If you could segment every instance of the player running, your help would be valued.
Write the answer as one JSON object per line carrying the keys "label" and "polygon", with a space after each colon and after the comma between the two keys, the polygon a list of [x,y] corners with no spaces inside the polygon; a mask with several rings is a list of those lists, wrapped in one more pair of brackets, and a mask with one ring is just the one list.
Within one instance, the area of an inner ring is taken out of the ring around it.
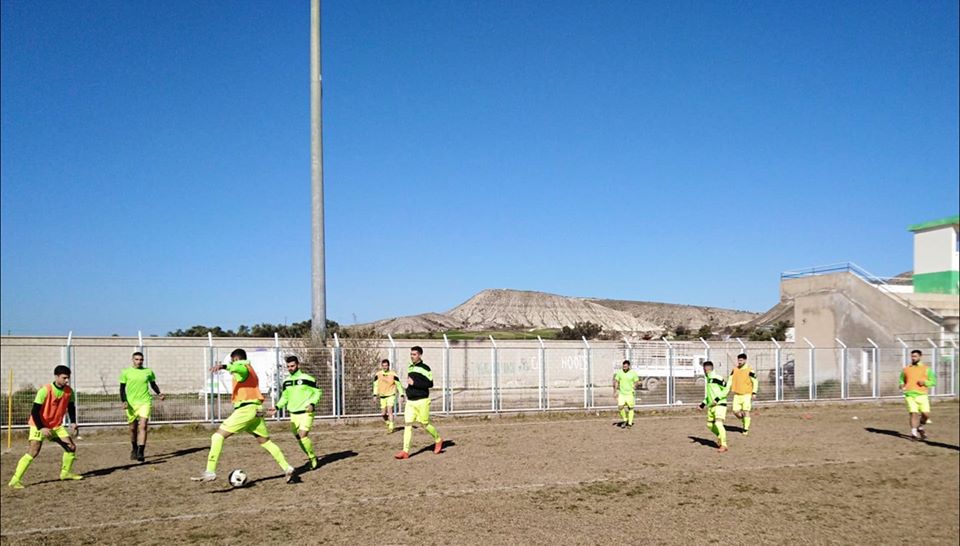
{"label": "player running", "polygon": [[403,443],[403,450],[395,454],[395,459],[408,459],[413,432],[413,427],[419,424],[429,433],[434,440],[434,453],[439,455],[442,451],[442,440],[437,430],[429,421],[430,407],[429,389],[433,387],[432,374],[431,369],[421,360],[423,349],[419,346],[413,346],[410,353],[411,361],[407,371],[407,383],[406,396],[407,400],[404,413],[405,425]]}
{"label": "player running", "polygon": [[714,365],[710,360],[703,362],[703,367],[705,379],[705,398],[699,405],[699,409],[707,408],[707,426],[718,438],[718,451],[722,453],[728,451],[724,423],[726,413],[729,388],[721,375],[714,373]]}
{"label": "player running", "polygon": [[322,391],[318,386],[315,378],[303,372],[300,368],[298,357],[288,355],[285,359],[289,375],[283,383],[281,395],[275,406],[279,409],[286,408],[290,416],[291,431],[297,439],[300,446],[309,459],[311,469],[316,469],[318,464],[313,448],[312,442],[308,436],[313,423],[315,410],[322,396]]}
{"label": "player running", "polygon": [[613,387],[616,398],[621,421],[616,425],[622,428],[627,427],[632,427],[635,413],[634,407],[636,402],[635,392],[636,388],[640,381],[640,378],[636,371],[631,370],[631,364],[629,360],[622,361],[622,369],[615,372],[613,379]]}
{"label": "player running", "polygon": [[[211,443],[206,469],[201,476],[190,478],[195,481],[212,481],[216,479],[216,469],[225,439],[236,433],[247,432],[254,436],[262,447],[270,454],[283,470],[288,483],[292,482],[294,475],[294,468],[288,464],[280,448],[270,440],[268,431],[263,417],[265,412],[262,406],[264,398],[260,391],[258,377],[244,350],[236,349],[230,354],[231,364],[217,364],[211,368],[211,372],[226,370],[231,373],[233,382],[232,397],[234,411],[220,426],[217,431],[212,434]],[[268,410],[271,416],[274,410]]]}
{"label": "player running", "polygon": [[[34,400],[28,422],[30,426],[28,438],[29,442],[28,452],[20,458],[14,474],[8,485],[14,489],[24,489],[22,478],[34,459],[39,455],[44,439],[49,438],[58,443],[64,449],[60,475],[60,480],[81,480],[82,476],[71,471],[76,458],[76,446],[71,436],[77,434],[76,413],[75,404],[72,398],[72,390],[69,386],[71,371],[67,366],[59,365],[54,368],[54,381],[40,388]],[[62,426],[65,414],[70,418],[70,433]]]}
{"label": "player running", "polygon": [[744,352],[737,356],[737,366],[731,371],[729,384],[733,394],[733,411],[735,416],[742,420],[743,435],[748,435],[751,422],[750,412],[752,408],[752,401],[758,390],[758,381],[756,373],[747,364],[747,356]]}
{"label": "player running", "polygon": [[401,399],[405,397],[403,387],[396,372],[390,369],[390,363],[388,359],[383,359],[380,364],[380,368],[376,373],[373,380],[373,396],[379,399],[383,419],[386,423],[388,433],[392,433],[395,429],[394,410],[398,393]]}
{"label": "player running", "polygon": [[164,400],[165,396],[161,393],[156,381],[156,377],[152,369],[144,367],[144,354],[138,351],[132,354],[132,367],[123,369],[120,376],[120,399],[125,409],[127,420],[129,425],[132,449],[129,459],[144,462],[148,422],[151,416],[152,398],[148,388],[152,388],[160,400]]}
{"label": "player running", "polygon": [[922,351],[915,349],[910,352],[911,364],[903,369],[899,377],[900,388],[904,395],[910,416],[911,438],[916,439],[926,439],[926,434],[924,426],[929,420],[930,414],[930,404],[928,396],[928,389],[937,385],[936,377],[932,369],[921,361]]}

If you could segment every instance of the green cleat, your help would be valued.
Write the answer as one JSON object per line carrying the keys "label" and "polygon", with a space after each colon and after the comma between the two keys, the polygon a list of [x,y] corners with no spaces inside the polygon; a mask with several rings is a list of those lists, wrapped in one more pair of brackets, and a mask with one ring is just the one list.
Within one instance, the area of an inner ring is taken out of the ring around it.
{"label": "green cleat", "polygon": [[8,484],[9,487],[13,489],[24,489],[25,487],[20,480],[14,478],[13,477]]}
{"label": "green cleat", "polygon": [[310,457],[310,466],[312,470],[317,468],[318,466],[318,461],[316,457],[312,457],[311,459]]}
{"label": "green cleat", "polygon": [[67,480],[82,480],[83,476],[82,475],[66,472],[61,472],[60,476],[60,480],[66,481]]}

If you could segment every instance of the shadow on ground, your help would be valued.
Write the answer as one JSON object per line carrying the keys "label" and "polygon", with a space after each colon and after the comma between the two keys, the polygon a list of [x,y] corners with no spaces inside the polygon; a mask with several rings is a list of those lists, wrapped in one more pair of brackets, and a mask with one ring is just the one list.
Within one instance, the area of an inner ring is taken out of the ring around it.
{"label": "shadow on ground", "polygon": [[960,451],[960,446],[953,445],[929,440],[916,440],[909,435],[901,433],[897,431],[885,429],[878,429],[870,427],[866,427],[865,430],[872,433],[885,435],[907,440],[913,442],[923,443],[929,445],[955,451]]}
{"label": "shadow on ground", "polygon": [[716,441],[706,439],[698,437],[692,436],[688,436],[691,442],[706,446],[714,449],[718,447]]}
{"label": "shadow on ground", "polygon": [[[422,448],[419,450],[410,454],[411,457],[427,452],[432,452],[435,446],[431,445]],[[443,440],[442,443],[441,454],[448,448],[458,445],[456,443],[450,440]]]}

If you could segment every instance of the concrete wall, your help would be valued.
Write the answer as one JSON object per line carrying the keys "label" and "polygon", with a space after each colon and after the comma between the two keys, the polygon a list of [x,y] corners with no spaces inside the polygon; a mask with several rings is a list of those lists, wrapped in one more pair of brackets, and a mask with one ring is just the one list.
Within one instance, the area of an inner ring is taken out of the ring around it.
{"label": "concrete wall", "polygon": [[910,309],[890,295],[850,273],[830,274],[783,280],[781,284],[781,298],[794,300],[794,321],[798,341],[805,337],[818,347],[831,347],[836,345],[834,338],[838,338],[851,346],[864,346],[868,337],[883,346],[895,346],[897,336],[916,334],[928,334],[938,339],[940,332],[940,326],[917,312]]}
{"label": "concrete wall", "polygon": [[960,267],[960,258],[957,251],[957,229],[953,226],[943,226],[914,234],[914,275],[951,271],[957,271]]}

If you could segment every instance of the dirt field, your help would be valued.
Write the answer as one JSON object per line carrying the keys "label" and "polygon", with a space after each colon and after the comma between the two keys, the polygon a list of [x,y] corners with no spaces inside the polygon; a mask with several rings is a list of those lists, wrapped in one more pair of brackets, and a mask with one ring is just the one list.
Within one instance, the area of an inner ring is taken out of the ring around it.
{"label": "dirt field", "polygon": [[[732,430],[729,453],[720,454],[707,444],[711,438],[700,413],[642,413],[633,429],[613,428],[614,415],[574,414],[493,418],[440,419],[436,422],[448,445],[443,455],[425,451],[404,462],[393,460],[403,434],[387,435],[379,423],[351,424],[318,423],[312,436],[325,462],[320,469],[303,473],[299,483],[285,484],[274,461],[249,437],[230,437],[221,456],[218,482],[199,484],[188,479],[203,470],[211,430],[196,427],[160,430],[151,436],[146,463],[131,463],[126,435],[117,430],[83,433],[76,467],[87,479],[70,483],[56,481],[60,458],[59,446],[48,444],[27,474],[23,491],[3,487],[0,538],[3,544],[106,543],[168,544],[175,543],[369,543],[446,544],[638,543],[655,544],[726,543],[893,544],[898,543],[957,544],[960,509],[960,407],[956,402],[934,403],[929,442],[919,444],[898,435],[907,429],[903,404],[761,408],[747,438]],[[304,458],[285,428],[277,427],[274,438],[294,465]],[[2,478],[6,484],[26,446],[22,439],[2,459]],[[245,468],[253,482],[242,489],[230,489],[225,478],[232,468]],[[427,447],[430,437],[418,431],[414,445]]]}

